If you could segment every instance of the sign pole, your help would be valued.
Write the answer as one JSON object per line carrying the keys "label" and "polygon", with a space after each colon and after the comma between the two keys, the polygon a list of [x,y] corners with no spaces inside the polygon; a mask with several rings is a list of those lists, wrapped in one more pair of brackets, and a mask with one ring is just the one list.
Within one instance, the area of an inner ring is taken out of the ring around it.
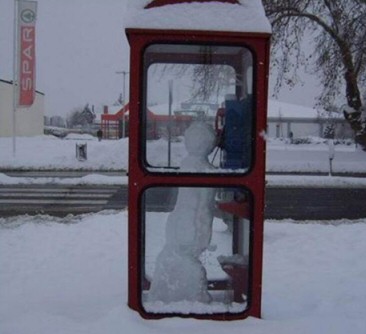
{"label": "sign pole", "polygon": [[173,96],[173,80],[169,80],[168,84],[169,90],[169,103],[168,116],[169,114],[168,123],[168,167],[171,167],[171,151],[172,123],[172,119],[171,121],[172,116],[172,112]]}
{"label": "sign pole", "polygon": [[37,8],[37,1],[19,0],[14,0],[14,18],[13,69],[13,154],[15,157],[16,151],[16,140],[17,130],[16,125],[18,108],[28,108],[32,106],[35,98],[35,28]]}
{"label": "sign pole", "polygon": [[117,71],[114,73],[119,74],[123,74],[123,101],[122,105],[124,110],[122,121],[122,137],[124,138],[126,135],[126,121],[125,117],[126,111],[125,105],[126,107],[126,92],[125,94],[126,89],[125,78],[126,80],[126,75],[130,73],[131,72],[123,71]]}
{"label": "sign pole", "polygon": [[17,80],[18,72],[18,53],[17,55],[18,49],[18,0],[14,0],[14,16],[13,39],[13,114],[12,121],[13,119],[12,136],[13,155],[15,158],[16,152],[16,116],[17,106],[18,84]]}

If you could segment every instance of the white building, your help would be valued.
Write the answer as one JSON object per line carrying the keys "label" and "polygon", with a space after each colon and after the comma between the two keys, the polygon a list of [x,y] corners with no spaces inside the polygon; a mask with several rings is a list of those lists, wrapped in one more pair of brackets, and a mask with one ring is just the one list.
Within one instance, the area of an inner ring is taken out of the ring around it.
{"label": "white building", "polygon": [[350,126],[341,113],[332,113],[326,114],[325,112],[319,111],[313,108],[273,100],[269,100],[268,107],[268,122],[267,133],[269,137],[276,138],[289,138],[291,133],[294,138],[312,136],[321,138],[325,136],[330,127],[333,129],[335,138],[353,138],[354,134]]}
{"label": "white building", "polygon": [[[37,91],[34,103],[30,108],[19,108],[16,113],[16,136],[31,136],[42,135],[44,130],[44,94]],[[13,87],[12,82],[6,81],[0,79],[0,137],[9,137],[13,135]]]}

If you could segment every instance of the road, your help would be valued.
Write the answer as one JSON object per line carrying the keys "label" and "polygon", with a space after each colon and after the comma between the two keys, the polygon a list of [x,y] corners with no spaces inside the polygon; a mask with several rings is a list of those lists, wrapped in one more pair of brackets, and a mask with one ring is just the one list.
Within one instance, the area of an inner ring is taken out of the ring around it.
{"label": "road", "polygon": [[266,188],[266,209],[265,214],[267,218],[279,219],[288,218],[299,220],[320,220],[339,219],[344,218],[351,219],[366,218],[366,188],[308,188],[292,187],[290,188]]}
{"label": "road", "polygon": [[[69,214],[77,214],[89,212],[96,212],[107,209],[121,210],[127,207],[127,186],[120,186],[80,185],[76,186],[64,185],[17,185],[8,186],[0,185],[0,217],[10,216],[22,214],[47,214],[59,216],[65,216]],[[321,220],[347,218],[354,219],[366,217],[366,188],[331,188],[327,189],[319,188],[305,188],[295,187],[287,188],[267,187],[266,192],[266,201],[265,218],[270,219],[276,219],[291,218],[297,220]],[[158,211],[165,211],[166,202],[170,201],[170,208],[174,205],[169,194],[160,187],[151,197],[149,210]]]}
{"label": "road", "polygon": [[[11,177],[26,177],[37,178],[41,177],[64,178],[71,178],[82,177],[94,173],[109,176],[117,176],[126,175],[126,172],[123,170],[103,170],[105,171],[97,170],[32,170],[27,170],[5,169],[0,169],[0,173],[4,174]],[[322,176],[326,176],[330,174],[327,172],[267,172],[266,175],[296,175],[301,176],[305,175]],[[366,173],[362,172],[347,172],[337,172],[333,173],[333,176],[352,177],[359,177],[366,178]]]}
{"label": "road", "polygon": [[[119,195],[120,186],[100,186],[80,185],[76,186],[62,185],[38,185],[35,184],[31,185],[14,185],[8,186],[4,185],[0,185],[0,216],[2,217],[23,214],[47,214],[59,216],[64,216],[70,213],[75,214],[90,212],[96,212],[108,208],[109,202],[114,200],[114,197]],[[123,195],[118,197],[123,200]]]}

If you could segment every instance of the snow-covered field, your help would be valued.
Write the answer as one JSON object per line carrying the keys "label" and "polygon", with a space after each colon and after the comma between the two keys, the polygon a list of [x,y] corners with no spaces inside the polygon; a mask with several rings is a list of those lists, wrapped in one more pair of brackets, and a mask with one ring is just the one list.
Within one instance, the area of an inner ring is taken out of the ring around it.
{"label": "snow-covered field", "polygon": [[250,333],[254,334],[273,333],[289,334],[298,333],[324,334],[365,333],[366,323],[366,292],[365,285],[366,269],[364,258],[366,251],[366,219],[355,221],[313,222],[295,223],[291,221],[265,221],[264,248],[263,306],[262,319],[250,318],[242,321],[226,322],[216,322],[174,318],[155,321],[145,321],[127,307],[127,212],[104,211],[97,214],[60,218],[45,216],[30,217],[0,218],[0,334],[59,334],[168,333]]}
{"label": "snow-covered field", "polygon": [[[269,140],[267,147],[267,171],[298,172],[329,172],[329,148],[326,142],[318,141],[314,139],[313,143],[307,144],[290,145],[276,140]],[[366,172],[366,153],[359,150],[353,145],[335,145],[335,153],[333,161],[333,172]]]}
{"label": "snow-covered field", "polygon": [[[63,139],[52,136],[41,136],[28,138],[19,136],[16,141],[16,154],[13,156],[12,138],[0,138],[0,169],[22,169],[26,170],[33,169],[44,170],[57,169],[92,170],[127,170],[128,164],[128,139],[112,140],[104,140],[100,142],[94,137],[87,135],[71,135]],[[267,171],[329,172],[329,151],[327,143],[317,140],[313,140],[312,144],[291,145],[283,141],[269,139],[267,145]],[[335,156],[333,162],[333,172],[349,171],[358,172],[366,172],[366,153],[360,151],[353,145],[335,145]],[[156,141],[149,141],[149,162],[154,156],[166,154],[167,144],[161,139]],[[172,143],[172,159],[178,165],[186,153],[183,140]],[[87,144],[87,161],[80,161],[76,160],[76,144]]]}
{"label": "snow-covered field", "polygon": [[[128,159],[128,140],[112,140],[108,141],[104,140],[99,142],[96,137],[88,135],[78,135],[72,134],[62,139],[49,135],[33,137],[17,137],[16,142],[16,155],[13,154],[13,149],[12,138],[0,138],[0,168],[5,169],[35,169],[42,170],[63,169],[86,170],[110,170],[127,169]],[[76,159],[76,144],[87,144],[87,161],[80,161]]]}
{"label": "snow-covered field", "polygon": [[[71,134],[63,140],[53,136],[43,136],[28,138],[18,137],[16,141],[16,155],[13,155],[12,138],[0,138],[0,179],[0,184],[37,183],[92,184],[127,184],[127,178],[121,174],[128,169],[128,139],[99,141],[90,135],[79,135]],[[267,172],[329,172],[329,149],[327,143],[314,137],[310,144],[292,145],[285,141],[269,139],[267,145]],[[311,186],[329,186],[345,187],[366,186],[366,178],[354,178],[318,176],[281,176],[267,175],[268,186],[288,186],[292,185]],[[359,150],[353,145],[335,145],[335,154],[333,162],[333,172],[351,172],[366,173],[366,153]],[[8,169],[29,170],[81,170],[88,171],[89,175],[78,178],[71,178],[45,177],[41,178],[21,177],[10,177],[1,172]],[[149,142],[149,161],[153,161],[158,156],[166,153],[166,141],[161,140]],[[172,157],[176,165],[186,156],[183,140],[172,143]],[[87,144],[87,161],[79,161],[76,157],[76,144]],[[101,171],[122,171],[120,176],[104,176],[97,173]]]}

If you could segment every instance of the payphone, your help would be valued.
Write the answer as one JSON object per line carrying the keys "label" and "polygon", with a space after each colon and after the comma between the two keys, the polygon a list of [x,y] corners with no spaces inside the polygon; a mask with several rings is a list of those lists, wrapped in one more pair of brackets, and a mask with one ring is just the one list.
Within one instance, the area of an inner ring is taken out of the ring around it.
{"label": "payphone", "polygon": [[237,169],[248,169],[250,165],[252,150],[251,136],[252,122],[252,98],[249,94],[245,100],[238,101],[235,96],[227,96],[224,104],[225,108],[219,108],[216,115],[215,126],[218,138],[218,148],[223,151],[221,158],[220,164],[222,168]]}
{"label": "payphone", "polygon": [[[241,1],[158,0],[150,2],[133,21],[126,30],[131,49],[129,158],[129,306],[146,318],[152,319],[170,316],[192,317],[206,319],[227,320],[242,319],[248,316],[260,317],[263,233],[265,146],[263,135],[266,125],[267,89],[270,29],[259,0]],[[256,27],[232,25],[232,17],[223,20],[227,29],[186,23],[185,28],[178,28],[182,21],[196,15],[216,16],[217,10],[228,11],[235,17],[239,13],[256,22]],[[179,22],[165,21],[157,28],[150,19],[160,15],[173,15]],[[150,137],[151,127],[158,135]],[[261,29],[257,28],[259,20]]]}

